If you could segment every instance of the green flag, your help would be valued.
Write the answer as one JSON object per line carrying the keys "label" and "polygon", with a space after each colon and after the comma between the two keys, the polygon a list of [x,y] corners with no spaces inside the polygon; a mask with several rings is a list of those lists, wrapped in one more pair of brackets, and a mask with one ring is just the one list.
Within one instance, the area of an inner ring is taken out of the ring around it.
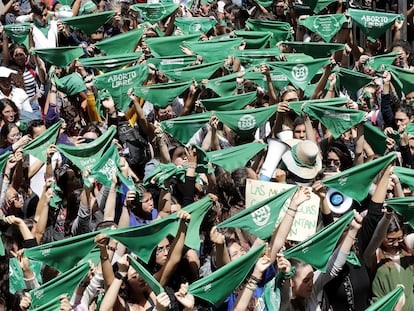
{"label": "green flag", "polygon": [[328,15],[319,15],[309,16],[303,19],[298,20],[299,25],[301,25],[305,27],[319,35],[325,42],[330,42],[331,40],[342,27],[343,23],[347,22],[347,17],[343,14],[330,14]]}
{"label": "green flag", "polygon": [[210,80],[206,83],[205,87],[212,90],[213,91],[218,95],[222,97],[227,96],[234,95],[236,88],[236,79],[239,73],[235,73],[227,75]]}
{"label": "green flag", "polygon": [[54,124],[41,134],[31,141],[22,149],[25,154],[30,154],[38,159],[44,163],[46,163],[47,159],[47,148],[51,145],[55,143],[59,135],[60,128],[62,123],[61,121]]}
{"label": "green flag", "polygon": [[30,308],[29,310],[44,311],[53,311],[60,310],[61,301],[60,296],[68,293],[62,293],[62,294],[56,297],[54,297],[49,301],[48,301],[44,304],[33,309]]}
{"label": "green flag", "polygon": [[126,66],[136,61],[141,57],[142,53],[129,53],[125,54],[120,54],[104,56],[92,57],[78,59],[84,67],[89,67],[97,69],[105,73],[111,71],[115,70],[122,69],[122,67]]}
{"label": "green flag", "polygon": [[126,53],[134,53],[135,49],[143,34],[144,30],[143,28],[138,28],[133,30],[125,32],[109,38],[103,40],[95,44],[95,47],[104,52],[108,55],[112,55],[113,56]]}
{"label": "green flag", "polygon": [[207,276],[201,279],[196,281],[189,286],[188,292],[196,297],[200,298],[218,306],[224,301],[227,296],[241,284],[264,251],[266,245],[262,245],[254,249],[251,249],[248,253],[229,263]]}
{"label": "green flag", "polygon": [[295,192],[299,188],[296,186],[285,190],[264,200],[259,202],[248,208],[225,220],[217,225],[217,228],[240,228],[245,230],[263,240],[269,239],[274,231],[277,220],[284,204]]}
{"label": "green flag", "polygon": [[372,67],[375,71],[379,71],[384,69],[382,68],[389,66],[393,64],[399,52],[394,51],[396,52],[388,52],[390,53],[374,56],[369,58],[365,65]]}
{"label": "green flag", "polygon": [[391,199],[387,199],[385,202],[386,205],[390,207],[403,217],[409,223],[412,228],[414,228],[414,197],[410,196],[408,197],[396,197]]}
{"label": "green flag", "polygon": [[282,44],[293,49],[295,53],[304,53],[311,56],[315,58],[323,58],[331,56],[334,52],[345,49],[345,44],[334,43],[312,42],[302,42],[294,41],[292,42],[286,41]]}
{"label": "green flag", "polygon": [[281,41],[290,40],[292,37],[290,24],[286,22],[253,19],[249,18],[246,22],[246,26],[252,31],[256,31],[271,32],[273,35],[270,42],[270,47],[274,47],[277,42]]}
{"label": "green flag", "polygon": [[406,125],[405,132],[406,133],[410,135],[414,136],[414,123],[410,123]]}
{"label": "green flag", "polygon": [[63,294],[68,294],[69,301],[74,292],[76,287],[85,276],[90,269],[89,264],[85,262],[85,264],[75,267],[61,274],[48,282],[43,284],[39,287],[31,290],[30,294],[32,298],[31,309],[35,309],[45,304],[50,301],[54,298],[59,296]]}
{"label": "green flag", "polygon": [[[333,188],[350,197],[357,201],[361,202],[367,195],[373,181],[380,171],[386,167],[395,160],[396,156],[395,153],[391,153],[386,156],[377,159],[346,170],[335,175],[322,180],[323,185],[327,187]],[[354,186],[358,184],[358,188]]]}
{"label": "green flag", "polygon": [[191,79],[190,81],[172,83],[168,83],[156,84],[148,86],[138,86],[134,88],[134,94],[152,103],[155,107],[160,108],[166,108],[175,98],[183,93],[192,83]]}
{"label": "green flag", "polygon": [[0,156],[0,172],[3,172],[4,168],[11,153],[10,151],[7,151],[1,155]]}
{"label": "green flag", "polygon": [[58,144],[57,147],[58,151],[60,152],[67,158],[77,166],[81,171],[85,171],[92,168],[99,160],[107,147],[108,147],[116,133],[116,127],[112,126],[102,135],[97,139],[93,141],[86,144],[82,144],[78,146],[70,146],[62,144]]}
{"label": "green flag", "polygon": [[365,139],[372,148],[375,153],[381,155],[383,155],[387,149],[386,146],[386,142],[387,136],[376,126],[375,126],[370,122],[365,122],[364,125],[364,137]]}
{"label": "green flag", "polygon": [[190,35],[182,35],[163,37],[151,38],[145,39],[145,41],[151,49],[152,54],[156,57],[164,57],[174,55],[183,55],[180,45],[181,47],[185,42],[189,42],[196,41],[200,38],[200,34],[192,34]]}
{"label": "green flag", "polygon": [[215,114],[220,121],[241,136],[245,137],[253,134],[255,130],[268,120],[277,110],[277,104],[272,106],[250,109],[239,110],[229,111],[215,111]]}
{"label": "green flag", "polygon": [[94,178],[103,185],[109,188],[111,185],[112,175],[117,174],[118,170],[118,165],[120,158],[116,145],[112,144],[108,149],[101,157],[98,162],[94,165],[89,176]]}
{"label": "green flag", "polygon": [[202,56],[204,61],[209,62],[213,62],[225,59],[228,55],[230,51],[236,49],[241,44],[242,40],[241,38],[232,38],[225,40],[219,40],[217,39],[205,41],[191,42],[186,42],[183,44],[197,54]]}
{"label": "green flag", "polygon": [[339,138],[341,134],[363,121],[365,117],[365,113],[359,110],[344,108],[337,107],[324,104],[305,104],[303,111],[309,115],[311,119],[317,120],[321,122],[331,133],[335,139]]}
{"label": "green flag", "polygon": [[161,284],[154,278],[150,272],[137,261],[130,255],[128,255],[129,262],[130,264],[135,270],[139,275],[148,285],[157,296],[161,293],[165,291]]}
{"label": "green flag", "polygon": [[302,116],[302,108],[306,106],[307,105],[320,104],[337,107],[341,107],[347,103],[347,98],[343,97],[335,97],[337,98],[321,99],[307,100],[301,101],[289,102],[289,108],[295,112],[298,116]]}
{"label": "green flag", "polygon": [[139,12],[144,20],[149,22],[154,23],[158,22],[172,14],[172,13],[178,9],[179,5],[171,2],[172,3],[164,2],[158,3],[141,3],[132,5],[130,8],[135,11]]}
{"label": "green flag", "polygon": [[69,65],[72,61],[84,55],[84,52],[82,48],[78,46],[68,46],[66,47],[44,48],[38,49],[34,49],[31,53],[38,55],[44,60],[48,62],[53,65],[60,67],[65,67]]}
{"label": "green flag", "polygon": [[216,19],[212,19],[209,17],[177,17],[174,22],[175,26],[181,29],[184,34],[202,33],[206,33],[216,25],[217,23]]}
{"label": "green flag", "polygon": [[[387,66],[387,69],[390,70],[393,75],[393,78],[400,82],[402,84],[401,87],[402,90],[406,95],[414,90],[414,71],[409,69],[404,69],[396,66],[390,65],[392,66]],[[397,86],[394,82],[394,86],[397,87]]]}
{"label": "green flag", "polygon": [[18,44],[25,45],[28,50],[29,48],[29,37],[28,37],[30,30],[30,23],[17,23],[19,24],[12,23],[14,24],[3,25],[4,29],[8,37]]}
{"label": "green flag", "polygon": [[[27,288],[25,283],[23,273],[17,258],[14,257],[9,259],[9,292],[14,295],[16,291]],[[31,259],[29,265],[35,276],[40,285],[41,283],[41,276],[40,272],[42,267],[42,263],[32,260]],[[0,236],[1,237],[1,232]]]}
{"label": "green flag", "polygon": [[159,57],[155,57],[147,59],[146,62],[149,64],[154,64],[158,70],[162,71],[175,70],[173,69],[183,68],[189,66],[193,64],[197,61],[197,56],[195,55],[179,55],[173,56],[175,55],[171,56],[165,56],[161,58]]}
{"label": "green flag", "polygon": [[345,88],[350,95],[356,95],[357,91],[361,88],[370,83],[373,82],[373,77],[370,76],[363,73],[358,72],[348,69],[344,68],[340,68],[339,71],[334,70],[334,72],[337,72],[338,76],[339,83],[341,87]]}
{"label": "green flag", "polygon": [[89,14],[62,19],[62,23],[66,24],[79,29],[89,35],[93,33],[101,26],[105,24],[110,21],[116,12],[114,11],[104,11],[106,12],[101,12]]}
{"label": "green flag", "polygon": [[202,127],[206,125],[209,121],[211,113],[207,111],[206,113],[194,114],[186,116],[171,119],[161,122],[161,127],[163,130],[183,144],[186,144],[195,133]]}
{"label": "green flag", "polygon": [[68,96],[73,96],[86,91],[86,86],[84,81],[80,74],[77,72],[73,72],[73,73],[65,76],[59,79],[56,75],[54,78],[57,88],[58,89],[63,92]]}
{"label": "green flag", "polygon": [[[282,73],[279,69],[275,68],[270,70],[270,77],[272,81],[272,83],[275,87],[276,90],[280,90],[287,86],[289,83],[287,76]],[[247,80],[254,82],[256,84],[266,90],[268,90],[268,88],[266,76],[261,73],[262,72],[249,71],[244,75],[244,79]],[[270,62],[266,63],[270,65]],[[272,66],[269,67],[272,68]]]}
{"label": "green flag", "polygon": [[179,167],[172,163],[161,163],[156,166],[148,177],[144,181],[143,186],[147,186],[152,184],[156,184],[162,189],[167,190],[164,184],[165,181],[168,180],[174,176],[178,176],[180,180],[184,181],[186,171],[186,167],[183,166]]}
{"label": "green flag", "polygon": [[84,234],[75,236],[57,241],[44,244],[34,247],[25,249],[24,254],[28,258],[43,262],[58,269],[61,273],[70,270],[96,246],[94,238],[99,232],[91,232]]}
{"label": "green flag", "polygon": [[249,66],[256,65],[273,60],[278,56],[281,54],[281,50],[278,48],[269,48],[267,49],[258,49],[232,50],[230,54],[239,59],[242,63],[242,64],[246,64]]}
{"label": "green flag", "polygon": [[311,265],[315,268],[324,272],[326,271],[326,266],[331,255],[346,226],[351,222],[354,217],[354,212],[350,211],[337,220],[295,246],[283,252],[285,257],[297,259],[305,262]]}
{"label": "green flag", "polygon": [[384,13],[376,11],[361,10],[355,9],[348,9],[348,12],[353,21],[357,24],[363,33],[367,36],[369,40],[373,42],[389,29],[394,23],[396,19],[403,20],[404,18],[403,14]]}
{"label": "green flag", "polygon": [[154,221],[149,224],[141,226],[129,227],[112,230],[107,235],[115,239],[123,244],[132,251],[142,260],[146,263],[149,261],[153,250],[157,247],[158,243],[168,235],[176,235],[179,224],[176,214],[173,214],[166,217]]}
{"label": "green flag", "polygon": [[246,106],[251,103],[255,100],[257,96],[257,92],[249,92],[247,93],[234,95],[215,98],[203,99],[200,100],[201,104],[208,110],[225,111],[239,110],[242,109]]}
{"label": "green flag", "polygon": [[397,303],[404,293],[403,291],[403,287],[399,284],[395,289],[379,299],[367,308],[365,311],[392,311]]}
{"label": "green flag", "polygon": [[296,62],[273,62],[272,65],[278,68],[282,73],[286,75],[291,83],[297,88],[304,90],[312,79],[318,72],[322,67],[327,65],[331,62],[329,58],[322,58],[308,61]]}
{"label": "green flag", "polygon": [[49,203],[50,207],[52,207],[55,209],[59,209],[63,208],[63,201],[61,196],[63,193],[61,189],[57,185],[55,181],[54,180],[51,184],[51,188],[53,191],[53,193]]}
{"label": "green flag", "polygon": [[194,80],[200,83],[204,79],[208,79],[223,65],[223,61],[218,61],[211,63],[205,63],[198,65],[193,65],[184,67],[176,68],[169,70],[164,70],[163,73],[169,78],[173,80],[180,81],[189,81]]}
{"label": "green flag", "polygon": [[250,31],[236,30],[234,32],[237,37],[243,38],[243,39],[246,43],[246,48],[249,49],[265,49],[268,45],[273,35],[271,32],[255,31]]}
{"label": "green flag", "polygon": [[396,166],[394,166],[393,170],[395,171],[394,172],[398,177],[402,183],[406,184],[413,192],[414,190],[414,169]]}
{"label": "green flag", "polygon": [[108,90],[112,97],[117,108],[121,111],[125,112],[128,110],[131,100],[127,93],[129,89],[139,86],[143,84],[147,78],[149,71],[148,67],[145,65],[140,65],[118,70],[117,70],[106,73],[98,76],[94,78],[94,82],[95,86],[99,89],[104,89]]}

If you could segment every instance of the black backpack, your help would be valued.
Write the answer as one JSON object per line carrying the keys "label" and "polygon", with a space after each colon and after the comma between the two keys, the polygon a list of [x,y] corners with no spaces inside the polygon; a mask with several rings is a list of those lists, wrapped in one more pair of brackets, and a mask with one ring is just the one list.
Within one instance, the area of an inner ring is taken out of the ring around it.
{"label": "black backpack", "polygon": [[145,165],[149,161],[150,157],[149,152],[149,145],[147,140],[141,133],[139,126],[131,127],[128,121],[123,121],[118,124],[118,137],[120,142],[123,147],[123,154],[126,159],[128,163],[132,168]]}

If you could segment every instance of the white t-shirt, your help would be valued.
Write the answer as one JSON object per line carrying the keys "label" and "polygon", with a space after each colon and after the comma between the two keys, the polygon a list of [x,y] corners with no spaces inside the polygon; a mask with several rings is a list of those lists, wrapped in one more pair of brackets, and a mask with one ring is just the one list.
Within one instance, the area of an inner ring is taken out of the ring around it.
{"label": "white t-shirt", "polygon": [[[30,186],[31,188],[39,197],[40,198],[43,191],[43,188],[45,184],[46,164],[43,164],[41,168],[30,178]],[[62,163],[62,158],[60,153],[56,152],[52,157],[52,167],[54,171],[56,167],[59,167]],[[31,155],[29,155],[29,163],[31,167],[38,159],[35,157]]]}

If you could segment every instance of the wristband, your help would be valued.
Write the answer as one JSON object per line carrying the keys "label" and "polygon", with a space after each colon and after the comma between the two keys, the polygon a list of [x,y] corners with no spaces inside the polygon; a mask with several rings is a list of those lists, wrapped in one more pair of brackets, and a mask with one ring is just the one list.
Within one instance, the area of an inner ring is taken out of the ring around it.
{"label": "wristband", "polygon": [[125,281],[128,279],[127,275],[123,276],[125,275],[123,275],[118,271],[116,271],[114,275],[115,277],[116,278],[120,280]]}

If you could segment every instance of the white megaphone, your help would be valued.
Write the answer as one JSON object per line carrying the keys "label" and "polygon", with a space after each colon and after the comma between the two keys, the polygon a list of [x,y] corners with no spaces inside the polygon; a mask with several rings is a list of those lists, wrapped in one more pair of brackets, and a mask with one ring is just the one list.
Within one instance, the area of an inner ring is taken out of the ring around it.
{"label": "white megaphone", "polygon": [[337,190],[333,188],[329,188],[327,192],[326,197],[328,204],[329,207],[332,212],[336,214],[343,214],[348,211],[351,207],[353,202],[353,199],[343,194]]}
{"label": "white megaphone", "polygon": [[269,181],[272,177],[275,170],[281,160],[283,154],[290,148],[288,144],[276,139],[270,138],[268,141],[268,149],[266,157],[259,174],[259,180]]}

